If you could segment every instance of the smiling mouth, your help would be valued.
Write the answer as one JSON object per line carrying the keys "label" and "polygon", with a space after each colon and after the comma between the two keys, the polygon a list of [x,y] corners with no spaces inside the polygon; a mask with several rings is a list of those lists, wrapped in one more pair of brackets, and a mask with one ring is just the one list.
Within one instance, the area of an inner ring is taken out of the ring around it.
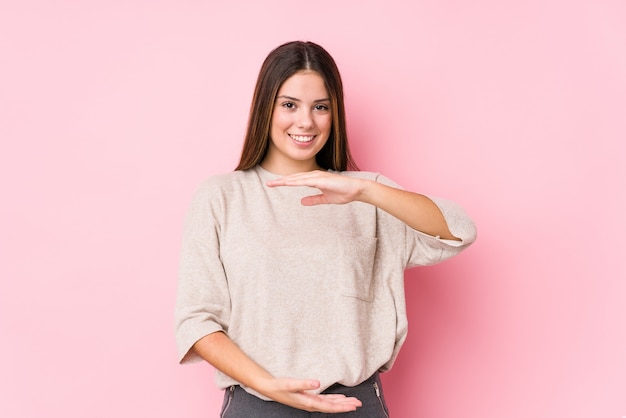
{"label": "smiling mouth", "polygon": [[297,135],[289,134],[290,138],[299,143],[306,143],[310,142],[314,139],[316,135]]}

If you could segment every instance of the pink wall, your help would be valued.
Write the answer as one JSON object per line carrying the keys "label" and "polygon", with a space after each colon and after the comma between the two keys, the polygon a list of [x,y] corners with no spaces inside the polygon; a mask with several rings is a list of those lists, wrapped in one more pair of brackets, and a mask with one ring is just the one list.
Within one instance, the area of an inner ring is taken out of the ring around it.
{"label": "pink wall", "polygon": [[221,400],[208,365],[178,367],[174,348],[172,315],[182,218],[193,190],[205,176],[231,170],[236,163],[256,73],[268,50],[287,40],[306,39],[320,42],[335,56],[344,76],[353,149],[363,169],[382,172],[413,190],[453,198],[466,207],[479,226],[479,241],[463,255],[440,266],[415,270],[406,274],[411,334],[394,370],[383,377],[394,417],[457,418],[617,418],[626,415],[626,271],[624,264],[626,165],[624,158],[626,107],[626,4],[622,1],[394,1],[242,2],[117,0],[52,2],[29,0],[0,3],[0,243],[2,260],[0,264],[0,417],[216,417]]}

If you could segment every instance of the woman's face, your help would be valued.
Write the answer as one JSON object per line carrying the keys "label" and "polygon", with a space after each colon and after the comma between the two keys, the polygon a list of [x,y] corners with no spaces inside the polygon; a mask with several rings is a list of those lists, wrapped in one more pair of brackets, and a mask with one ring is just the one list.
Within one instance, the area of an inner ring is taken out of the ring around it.
{"label": "woman's face", "polygon": [[332,124],[332,113],[330,107],[330,98],[323,80],[319,74],[313,71],[304,71],[295,74],[289,78],[281,85],[274,104],[270,129],[270,142],[267,154],[262,163],[264,168],[274,173],[282,175],[318,169],[315,157],[328,140]]}

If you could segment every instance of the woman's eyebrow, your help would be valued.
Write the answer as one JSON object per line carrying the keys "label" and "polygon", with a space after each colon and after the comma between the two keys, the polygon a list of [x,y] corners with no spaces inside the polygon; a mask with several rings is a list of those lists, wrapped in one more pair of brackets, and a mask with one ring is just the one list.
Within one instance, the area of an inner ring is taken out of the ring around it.
{"label": "woman's eyebrow", "polygon": [[[300,99],[285,95],[279,95],[281,96],[277,96],[277,99],[281,98],[286,99],[297,102],[301,102],[301,100]],[[324,99],[320,99],[314,100],[315,103],[319,102],[330,101],[330,98],[322,98]]]}

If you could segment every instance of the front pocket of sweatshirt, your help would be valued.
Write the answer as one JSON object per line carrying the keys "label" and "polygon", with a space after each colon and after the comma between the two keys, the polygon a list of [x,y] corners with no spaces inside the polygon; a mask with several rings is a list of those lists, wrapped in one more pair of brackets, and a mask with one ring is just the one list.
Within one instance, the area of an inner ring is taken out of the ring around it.
{"label": "front pocket of sweatshirt", "polygon": [[368,237],[358,236],[338,236],[343,242],[337,246],[338,250],[336,255],[336,259],[339,265],[337,277],[340,283],[340,291],[343,296],[355,298],[369,302],[373,301],[374,295],[373,279],[377,245],[377,239]]}

